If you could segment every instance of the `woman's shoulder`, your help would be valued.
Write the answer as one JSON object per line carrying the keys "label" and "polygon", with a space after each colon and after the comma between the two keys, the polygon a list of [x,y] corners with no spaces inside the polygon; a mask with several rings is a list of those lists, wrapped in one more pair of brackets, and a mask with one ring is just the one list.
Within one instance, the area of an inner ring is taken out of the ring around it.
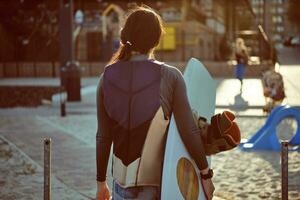
{"label": "woman's shoulder", "polygon": [[112,78],[115,79],[113,77],[117,76],[117,77],[123,74],[126,74],[128,70],[129,63],[128,62],[118,61],[117,62],[111,63],[106,65],[104,68],[102,75],[104,79],[108,78],[108,76],[110,80]]}
{"label": "woman's shoulder", "polygon": [[178,77],[182,76],[182,74],[180,70],[176,67],[167,63],[162,62],[154,60],[156,61],[153,62],[157,62],[156,63],[161,65],[162,66],[161,70],[162,68],[162,75],[165,76],[172,77],[177,79]]}
{"label": "woman's shoulder", "polygon": [[103,72],[103,73],[112,69],[121,65],[123,64],[119,61],[116,62],[107,64],[108,65],[105,65]]}

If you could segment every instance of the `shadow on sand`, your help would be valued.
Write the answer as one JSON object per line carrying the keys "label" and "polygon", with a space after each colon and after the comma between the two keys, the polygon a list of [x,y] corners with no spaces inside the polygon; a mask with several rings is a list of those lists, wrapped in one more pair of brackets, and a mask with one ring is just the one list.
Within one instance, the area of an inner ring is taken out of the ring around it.
{"label": "shadow on sand", "polygon": [[237,94],[236,94],[234,98],[234,103],[232,104],[230,104],[230,109],[233,110],[238,110],[240,111],[247,110],[249,105],[248,101],[245,100],[242,96],[242,92]]}

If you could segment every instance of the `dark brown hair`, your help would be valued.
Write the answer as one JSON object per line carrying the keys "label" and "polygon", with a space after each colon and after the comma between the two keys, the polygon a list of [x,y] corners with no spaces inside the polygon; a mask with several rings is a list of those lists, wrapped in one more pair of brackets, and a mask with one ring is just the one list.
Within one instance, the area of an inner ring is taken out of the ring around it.
{"label": "dark brown hair", "polygon": [[160,39],[163,32],[163,28],[162,21],[159,15],[153,11],[150,7],[141,6],[134,9],[130,12],[125,22],[125,24],[121,31],[120,42],[120,46],[116,53],[112,57],[108,64],[111,64],[121,60],[124,61],[129,60],[133,51],[143,54],[147,54],[152,53],[153,48],[159,44]]}

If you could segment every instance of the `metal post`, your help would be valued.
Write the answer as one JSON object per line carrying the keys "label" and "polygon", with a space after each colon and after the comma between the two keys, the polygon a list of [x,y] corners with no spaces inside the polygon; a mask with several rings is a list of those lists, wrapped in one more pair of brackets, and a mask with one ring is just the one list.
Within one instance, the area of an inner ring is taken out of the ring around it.
{"label": "metal post", "polygon": [[281,141],[281,162],[282,180],[282,200],[288,200],[288,143],[287,141],[283,141],[282,143]]}
{"label": "metal post", "polygon": [[51,198],[51,138],[45,138],[44,141],[44,200],[50,200]]}
{"label": "metal post", "polygon": [[73,29],[74,31],[73,16],[73,0],[60,0],[60,12],[59,10],[60,18],[59,22],[60,42],[60,52],[61,82],[65,88],[67,93],[67,101],[80,101],[81,99],[80,89],[81,85],[80,80],[80,70],[79,63],[75,61],[74,46],[74,36]]}
{"label": "metal post", "polygon": [[65,117],[66,115],[66,102],[65,93],[64,95],[65,90],[63,86],[61,86],[60,89],[60,113],[61,117]]}
{"label": "metal post", "polygon": [[73,28],[74,30],[73,23],[73,0],[60,0],[60,4],[59,15],[60,16],[59,23],[59,27],[60,47],[60,63],[61,67],[65,66],[65,64],[69,61],[75,60],[74,59],[74,53],[73,32]]}

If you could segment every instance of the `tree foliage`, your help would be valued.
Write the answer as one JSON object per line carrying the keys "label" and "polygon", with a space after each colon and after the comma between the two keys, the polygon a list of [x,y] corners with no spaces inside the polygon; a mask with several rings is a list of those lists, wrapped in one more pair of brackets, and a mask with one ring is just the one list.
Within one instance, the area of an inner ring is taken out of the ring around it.
{"label": "tree foliage", "polygon": [[39,1],[41,0],[18,0],[2,1],[0,0],[0,24],[2,32],[0,32],[0,36],[5,36],[6,46],[1,46],[0,48],[6,49],[9,46],[14,46],[15,52],[18,51],[17,53],[7,52],[18,57],[13,59],[25,60],[34,58],[38,60],[41,59],[51,59],[48,57],[58,57],[57,49],[58,43],[58,9],[57,11],[58,4],[56,5],[47,0]]}

